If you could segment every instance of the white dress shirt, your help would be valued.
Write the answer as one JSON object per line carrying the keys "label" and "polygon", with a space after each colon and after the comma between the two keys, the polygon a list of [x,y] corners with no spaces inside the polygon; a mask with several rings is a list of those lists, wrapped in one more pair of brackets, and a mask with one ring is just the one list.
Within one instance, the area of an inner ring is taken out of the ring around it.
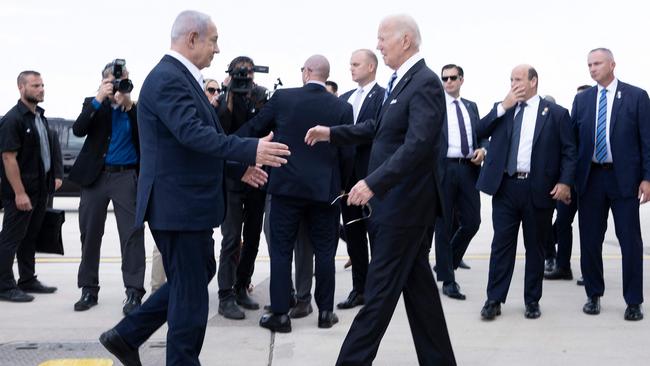
{"label": "white dress shirt", "polygon": [[199,85],[201,90],[203,90],[204,86],[203,76],[198,68],[188,59],[178,52],[173,50],[169,50],[166,54],[176,59],[184,65],[195,79]]}
{"label": "white dress shirt", "polygon": [[[465,158],[473,156],[474,151],[473,147],[472,130],[470,117],[467,109],[460,97],[456,99],[445,92],[447,116],[448,144],[447,158]],[[469,149],[469,156],[462,156],[461,143],[461,137],[458,118],[454,101],[457,101],[463,116]]]}
{"label": "white dress shirt", "polygon": [[596,143],[597,135],[596,137],[598,118],[598,111],[599,107],[598,103],[600,99],[600,94],[603,89],[607,89],[606,95],[607,101],[606,131],[606,135],[607,149],[608,155],[604,162],[605,163],[613,163],[612,154],[610,140],[610,127],[612,111],[614,100],[616,93],[618,81],[616,78],[606,87],[604,87],[599,84],[597,85],[598,91],[596,97],[596,109],[594,125],[594,153],[592,157],[592,162],[598,162],[595,155],[596,153]]}
{"label": "white dress shirt", "polygon": [[376,81],[372,81],[363,87],[358,87],[350,96],[347,101],[347,102],[354,107],[354,102],[359,92],[359,90],[363,90],[360,96],[360,100],[359,105],[357,110],[354,110],[354,123],[356,124],[358,117],[358,115],[365,100],[372,89],[376,85]]}
{"label": "white dress shirt", "polygon": [[[413,55],[407,60],[395,71],[397,76],[393,84],[393,89],[396,87],[406,73],[418,62],[424,58],[418,52]],[[385,89],[388,90],[388,85]]]}
{"label": "white dress shirt", "polygon": [[[532,154],[532,147],[538,111],[540,99],[539,95],[535,95],[526,101],[522,123],[517,158],[517,172],[522,172],[529,173],[530,169]],[[505,110],[501,103],[497,107],[497,116],[500,117],[505,114]],[[518,104],[515,108],[515,116],[519,111],[520,108]]]}

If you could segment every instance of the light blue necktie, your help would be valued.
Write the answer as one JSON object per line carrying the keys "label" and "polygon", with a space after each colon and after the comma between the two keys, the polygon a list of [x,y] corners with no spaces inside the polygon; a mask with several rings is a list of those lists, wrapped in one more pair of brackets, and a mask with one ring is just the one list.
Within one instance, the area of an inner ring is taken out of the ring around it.
{"label": "light blue necktie", "polygon": [[392,91],[394,82],[396,80],[397,76],[396,71],[391,75],[391,77],[388,83],[388,87],[386,90],[384,98],[384,103],[388,98],[388,97]]}
{"label": "light blue necktie", "polygon": [[596,133],[595,157],[598,163],[604,163],[608,156],[607,139],[607,95],[606,97],[607,90],[602,88],[601,93],[599,100]]}

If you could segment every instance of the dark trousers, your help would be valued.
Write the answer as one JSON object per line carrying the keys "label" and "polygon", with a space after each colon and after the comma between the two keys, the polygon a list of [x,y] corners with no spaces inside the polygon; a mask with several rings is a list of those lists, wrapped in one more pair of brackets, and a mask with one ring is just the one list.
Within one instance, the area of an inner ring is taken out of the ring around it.
{"label": "dark trousers", "polygon": [[581,256],[581,269],[585,284],[585,290],[588,297],[603,296],[605,288],[603,273],[602,246],[607,227],[608,213],[611,207],[614,219],[616,235],[620,244],[622,255],[623,289],[624,298],[627,304],[634,305],[643,303],[643,246],[640,228],[639,207],[639,201],[636,196],[622,197],[618,191],[614,171],[596,167],[592,167],[586,186],[586,191],[579,197],[579,217]]}
{"label": "dark trousers", "polygon": [[388,326],[400,296],[403,293],[406,310],[418,358],[419,365],[456,365],[441,304],[439,295],[428,259],[431,237],[427,235],[427,227],[393,227],[370,221],[369,228],[372,252],[365,292],[365,304],[358,313],[353,322],[342,346],[336,365],[341,366],[362,366],[371,365],[375,357],[382,338]]}
{"label": "dark trousers", "polygon": [[364,217],[360,206],[348,206],[344,201],[341,205],[341,212],[344,224],[344,232],[347,249],[352,265],[352,280],[353,290],[359,293],[363,294],[365,290],[365,285],[368,269],[369,256],[368,251],[368,242],[367,235],[366,220],[359,221],[346,226],[347,222]]}
{"label": "dark trousers", "polygon": [[18,284],[26,284],[36,279],[35,270],[35,248],[36,240],[44,218],[48,196],[43,190],[42,193],[33,194],[29,196],[32,206],[32,211],[21,211],[17,209],[14,197],[1,197],[4,208],[4,214],[2,228],[0,232],[0,292],[16,288],[16,283],[13,272],[14,257],[17,259],[19,278]]}
{"label": "dark trousers", "polygon": [[270,224],[271,242],[270,246],[271,266],[271,278],[270,282],[271,300],[271,308],[274,313],[287,313],[289,309],[289,301],[291,290],[291,260],[301,221],[304,219],[315,256],[315,269],[316,285],[314,296],[320,311],[329,311],[333,310],[334,282],[335,273],[334,260],[338,238],[338,222],[339,208],[330,204],[283,196],[273,195],[270,213]]}
{"label": "dark trousers", "polygon": [[[310,303],[312,298],[311,292],[314,272],[314,252],[310,241],[308,228],[305,220],[301,220],[299,228],[298,236],[295,243],[294,253],[295,277],[295,281],[291,281],[291,292],[290,297],[294,298],[298,301],[303,302]],[[271,251],[270,221],[269,220],[272,195],[267,195],[266,199],[265,212],[264,231],[268,247],[269,254]]]}
{"label": "dark trousers", "polygon": [[[435,227],[436,272],[438,281],[449,282],[455,282],[454,270],[457,269],[472,239],[480,227],[480,194],[475,185],[481,168],[467,161],[460,162],[456,159],[449,159],[446,165],[445,178],[442,184],[442,195],[446,201],[442,215],[437,220]],[[458,219],[458,225],[454,225],[454,219]]]}
{"label": "dark trousers", "polygon": [[[262,190],[245,188],[241,190],[228,190],[227,195],[227,207],[225,220],[221,226],[222,238],[217,277],[218,281],[220,299],[230,298],[234,296],[233,288],[247,288],[251,281],[258,250],[263,221],[265,197],[266,193]],[[243,245],[240,249],[240,243],[243,239]]]}
{"label": "dark trousers", "polygon": [[[573,230],[572,225],[578,209],[578,196],[573,188],[571,194],[572,199],[571,203],[567,205],[560,201],[557,202],[556,211],[556,218],[552,228],[551,239],[547,241],[551,245],[547,250],[546,258],[549,258],[549,252],[552,257],[556,257],[556,266],[561,269],[570,271],[571,267],[570,261],[572,252],[573,234]],[[557,252],[555,249],[555,243],[557,243]]]}
{"label": "dark trousers", "polygon": [[166,349],[166,365],[200,365],[199,356],[203,342],[207,323],[209,306],[208,285],[216,270],[214,251],[213,229],[200,231],[170,231],[152,230],[152,235],[161,254],[168,281],[155,292],[135,311],[126,316],[115,328],[128,344],[134,347],[139,347],[159,328],[167,321],[168,327]]}
{"label": "dark trousers", "polygon": [[535,207],[532,200],[531,184],[529,179],[519,179],[504,177],[500,188],[494,196],[492,201],[493,211],[492,215],[494,234],[491,249],[487,294],[488,300],[505,303],[512,277],[516,258],[517,240],[520,224],[523,226],[523,232],[525,252],[525,276],[524,299],[525,303],[537,302],[541,299],[544,268],[544,248],[551,225],[553,209]]}
{"label": "dark trousers", "polygon": [[78,274],[78,287],[95,295],[99,292],[99,273],[100,253],[109,203],[112,200],[119,235],[122,258],[122,276],[124,285],[127,291],[135,291],[141,295],[145,293],[144,287],[145,265],[144,227],[135,228],[135,219],[137,172],[133,169],[120,172],[102,172],[97,181],[91,186],[82,188],[79,209],[79,222],[81,237],[82,254]]}

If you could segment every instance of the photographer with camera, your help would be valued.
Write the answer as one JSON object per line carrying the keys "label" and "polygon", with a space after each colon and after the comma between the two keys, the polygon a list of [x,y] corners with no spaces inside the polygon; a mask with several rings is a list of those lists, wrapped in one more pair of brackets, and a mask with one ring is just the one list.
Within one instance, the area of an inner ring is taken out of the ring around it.
{"label": "photographer with camera", "polygon": [[[259,305],[248,296],[247,290],[250,284],[258,249],[262,225],[266,192],[226,177],[227,199],[227,207],[225,220],[221,226],[222,239],[218,271],[219,301],[218,312],[226,318],[233,319],[242,319],[246,316],[239,306],[252,310],[258,309]],[[224,82],[217,104],[217,114],[221,124],[227,134],[232,134],[247,121],[254,117],[267,100],[267,89],[254,83],[254,72],[268,72],[268,68],[255,65],[251,57],[239,56],[232,60],[227,70],[228,76]]]}
{"label": "photographer with camera", "polygon": [[79,223],[81,235],[82,254],[78,274],[78,287],[82,289],[81,299],[74,305],[74,311],[84,311],[97,304],[99,288],[98,274],[101,244],[109,202],[112,201],[120,240],[122,259],[122,276],[127,295],[123,309],[125,315],[139,306],[144,292],[145,257],[143,228],[135,229],[136,188],[140,155],[138,135],[136,106],[130,95],[133,88],[124,60],[116,59],[105,66],[102,72],[102,81],[95,97],[89,97],[84,100],[82,110],[73,126],[73,133],[80,138],[86,136],[84,144],[70,172],[69,179],[81,186],[81,193],[79,209]]}

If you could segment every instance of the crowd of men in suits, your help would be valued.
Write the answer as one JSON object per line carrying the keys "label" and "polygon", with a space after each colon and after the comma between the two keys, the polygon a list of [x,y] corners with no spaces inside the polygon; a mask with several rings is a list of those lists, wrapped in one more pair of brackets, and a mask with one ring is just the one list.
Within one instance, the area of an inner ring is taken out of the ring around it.
{"label": "crowd of men in suits", "polygon": [[[345,239],[352,266],[352,291],[337,307],[347,309],[362,305],[341,348],[337,365],[371,365],[399,298],[403,296],[420,365],[456,365],[429,256],[435,242],[436,272],[445,296],[465,300],[454,274],[481,222],[479,190],[492,196],[493,229],[486,302],[480,313],[484,320],[496,319],[506,301],[514,267],[519,227],[523,227],[525,254],[524,316],[531,319],[539,318],[548,242],[552,242],[552,217],[576,202],[580,221],[581,266],[587,298],[583,312],[598,315],[604,293],[602,244],[611,207],[623,256],[623,290],[626,320],[642,320],[642,245],[638,205],[650,201],[650,100],[646,92],[614,77],[615,60],[611,51],[600,47],[588,53],[589,72],[597,84],[576,95],[571,112],[537,94],[539,76],[533,65],[516,65],[510,75],[511,89],[482,119],[475,102],[459,97],[465,70],[454,63],[443,66],[440,77],[427,67],[419,51],[421,36],[416,22],[408,15],[387,16],[379,25],[377,46],[385,64],[394,71],[385,89],[375,82],[378,58],[371,49],[354,50],[349,61],[352,79],[359,86],[337,97],[326,89],[331,63],[322,54],[309,57],[301,68],[303,87],[277,90],[263,107],[236,120],[231,101],[210,99],[200,70],[208,66],[219,49],[217,28],[207,14],[187,10],[178,15],[171,32],[171,48],[145,79],[137,106],[127,96],[114,92],[114,67],[107,64],[98,96],[86,99],[73,132],[89,136],[72,175],[83,183],[80,211],[83,256],[79,271],[80,299],[74,310],[87,310],[98,302],[97,262],[108,200],[115,201],[122,246],[127,297],[123,320],[99,337],[103,345],[126,365],[140,365],[138,348],[167,321],[167,365],[198,365],[208,313],[208,284],[217,271],[212,230],[224,222],[219,277],[219,313],[232,319],[245,317],[237,305],[253,310],[258,306],[247,295],[252,263],[239,274],[235,258],[245,213],[256,214],[252,224],[258,240],[264,211],[271,264],[270,305],[258,324],[275,332],[291,332],[291,320],[311,313],[311,271],[314,264],[318,328],[330,328],[339,321],[334,311],[334,258],[340,234]],[[42,99],[43,84],[38,73],[28,72],[17,79],[22,98],[0,126],[1,137],[4,220],[0,240],[0,300],[31,301],[26,292],[54,292],[36,279],[33,268],[33,236],[27,228],[40,224],[44,193],[54,190],[54,175],[46,120],[37,105]],[[142,305],[144,265],[143,222],[148,221],[168,279]],[[557,265],[545,274],[548,279],[572,279],[566,246],[560,243]],[[20,267],[30,264],[16,284],[11,267],[18,250]],[[291,278],[293,252],[307,274]],[[254,66],[249,58],[237,58],[230,66]],[[295,296],[307,284],[308,301]],[[122,222],[135,221],[134,229]]]}

